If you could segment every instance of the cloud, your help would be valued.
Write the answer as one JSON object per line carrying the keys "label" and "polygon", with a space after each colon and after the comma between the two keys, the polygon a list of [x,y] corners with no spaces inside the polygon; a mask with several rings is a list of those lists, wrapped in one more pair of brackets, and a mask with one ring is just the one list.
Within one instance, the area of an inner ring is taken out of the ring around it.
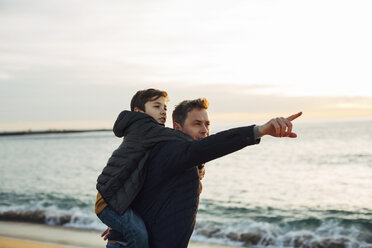
{"label": "cloud", "polygon": [[177,1],[163,0],[154,2],[141,0],[135,1],[55,0],[0,0],[0,118],[2,123],[23,122],[44,122],[52,123],[65,121],[82,123],[86,121],[101,123],[115,118],[117,113],[128,105],[131,97],[137,90],[152,87],[169,90],[172,106],[182,100],[206,96],[211,100],[210,113],[220,120],[258,118],[301,110],[313,117],[369,115],[370,99],[372,95],[371,77],[372,37],[371,32],[367,32],[371,18],[372,5],[370,1],[315,1],[311,3],[289,0],[277,2],[269,1]]}
{"label": "cloud", "polygon": [[[21,74],[22,70],[10,70],[16,66],[30,68],[54,65],[59,68],[72,67],[77,71],[101,72],[103,78],[123,78],[123,76],[141,81],[164,82],[174,81],[197,82],[212,84],[236,83],[290,85],[293,91],[287,94],[303,94],[311,91],[331,95],[349,94],[358,95],[367,93],[355,86],[352,93],[344,88],[349,88],[351,83],[362,86],[370,83],[371,78],[368,71],[372,64],[368,58],[372,56],[372,51],[369,45],[372,41],[370,33],[364,31],[371,18],[367,11],[372,7],[368,1],[361,1],[350,6],[348,2],[316,1],[311,4],[290,1],[274,2],[218,1],[198,3],[198,8],[194,7],[193,1],[184,3],[179,1],[158,1],[154,3],[147,1],[112,1],[108,2],[94,1],[32,1],[2,1],[0,22],[8,24],[0,26],[1,55],[0,68],[4,68],[6,74]],[[277,92],[286,93],[286,89],[282,90],[277,87]],[[351,18],[344,18],[344,13],[348,13]],[[336,5],[339,12],[332,11]],[[95,78],[93,73],[91,80]]]}

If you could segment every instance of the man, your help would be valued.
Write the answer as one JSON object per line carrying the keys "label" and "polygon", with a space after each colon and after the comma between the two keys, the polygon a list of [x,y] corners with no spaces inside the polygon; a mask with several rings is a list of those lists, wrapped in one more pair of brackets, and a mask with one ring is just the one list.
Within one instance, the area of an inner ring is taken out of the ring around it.
{"label": "man", "polygon": [[182,131],[192,137],[194,141],[168,141],[158,143],[151,151],[146,163],[147,169],[147,175],[144,185],[131,206],[144,220],[149,236],[150,248],[186,248],[193,230],[199,201],[200,188],[200,178],[198,172],[198,165],[239,150],[249,145],[259,144],[261,136],[268,135],[276,137],[289,137],[294,138],[298,135],[293,133],[291,121],[299,117],[302,113],[295,114],[287,118],[275,118],[261,126],[250,126],[231,129],[209,136],[209,127],[210,123],[207,110],[210,103],[205,98],[189,101],[184,101],[177,105],[172,115],[174,129]]}

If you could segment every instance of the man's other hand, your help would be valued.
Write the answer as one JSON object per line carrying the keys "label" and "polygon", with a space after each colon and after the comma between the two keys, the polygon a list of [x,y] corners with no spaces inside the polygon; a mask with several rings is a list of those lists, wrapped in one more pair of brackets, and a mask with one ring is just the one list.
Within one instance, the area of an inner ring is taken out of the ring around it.
{"label": "man's other hand", "polygon": [[102,236],[104,240],[107,240],[108,239],[108,235],[109,235],[112,229],[108,227],[101,235],[101,238]]}

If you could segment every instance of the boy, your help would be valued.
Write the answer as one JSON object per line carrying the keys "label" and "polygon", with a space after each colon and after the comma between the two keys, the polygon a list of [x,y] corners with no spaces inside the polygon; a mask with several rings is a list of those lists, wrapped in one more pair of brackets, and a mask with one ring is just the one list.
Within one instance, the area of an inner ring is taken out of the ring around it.
{"label": "boy", "polygon": [[[148,89],[146,90],[138,91],[133,97],[131,101],[131,111],[124,111],[120,113],[114,125],[113,130],[116,136],[121,137],[125,136],[123,143],[113,153],[97,180],[97,197],[95,205],[95,212],[101,221],[113,229],[119,232],[125,237],[126,242],[118,243],[124,247],[128,247],[132,248],[137,247],[149,247],[146,228],[141,217],[134,212],[129,206],[141,188],[145,178],[146,169],[144,165],[148,155],[148,150],[159,142],[171,140],[192,140],[189,136],[169,128],[165,128],[166,114],[168,98],[167,92],[154,89]],[[107,247],[118,247],[108,243]]]}

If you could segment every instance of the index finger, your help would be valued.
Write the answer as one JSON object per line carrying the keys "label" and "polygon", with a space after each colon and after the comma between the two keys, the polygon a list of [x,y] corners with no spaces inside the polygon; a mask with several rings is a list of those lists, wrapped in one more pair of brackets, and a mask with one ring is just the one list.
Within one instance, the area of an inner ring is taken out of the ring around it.
{"label": "index finger", "polygon": [[293,121],[294,120],[303,114],[301,113],[303,112],[299,112],[299,113],[292,115],[286,118],[290,121]]}

